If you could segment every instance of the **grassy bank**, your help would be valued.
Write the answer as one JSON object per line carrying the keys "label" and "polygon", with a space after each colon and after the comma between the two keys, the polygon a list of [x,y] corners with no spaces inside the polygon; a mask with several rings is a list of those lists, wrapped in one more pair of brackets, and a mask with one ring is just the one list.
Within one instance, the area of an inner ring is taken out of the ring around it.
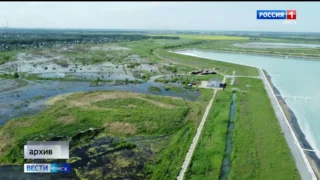
{"label": "grassy bank", "polygon": [[229,63],[226,62],[216,61],[208,59],[195,57],[184,55],[173,53],[163,50],[159,50],[155,52],[157,54],[164,59],[170,62],[189,66],[202,69],[214,68],[218,68],[221,73],[232,75],[232,71],[235,70],[237,75],[256,76],[258,76],[258,71],[254,68],[246,66]]}
{"label": "grassy bank", "polygon": [[232,96],[232,92],[226,91],[218,91],[212,107],[210,111],[202,132],[196,149],[194,153],[188,170],[186,175],[186,179],[198,180],[215,179],[219,179],[219,174],[225,151],[225,141],[226,139],[229,114],[229,110],[231,102]]}
{"label": "grassy bank", "polygon": [[[201,91],[201,95],[196,103],[192,104],[187,118],[191,120],[189,123],[180,130],[176,132],[175,136],[174,136],[166,149],[164,149],[159,153],[159,157],[156,164],[148,167],[148,169],[152,170],[152,175],[150,179],[160,180],[165,179],[174,179],[178,176],[181,166],[189,148],[193,138],[196,132],[196,129],[202,117],[206,107],[212,95],[212,91],[210,90],[204,89],[199,91]],[[154,98],[158,98],[156,95]]]}
{"label": "grassy bank", "polygon": [[[232,163],[231,175],[231,179],[301,179],[301,178],[295,166],[294,160],[282,133],[278,121],[274,112],[269,98],[264,88],[263,82],[259,79],[237,78],[234,86],[250,92],[238,92],[236,100],[238,105],[237,108],[235,120],[235,129],[233,137],[233,150],[231,159]],[[246,86],[248,83],[249,87]]]}

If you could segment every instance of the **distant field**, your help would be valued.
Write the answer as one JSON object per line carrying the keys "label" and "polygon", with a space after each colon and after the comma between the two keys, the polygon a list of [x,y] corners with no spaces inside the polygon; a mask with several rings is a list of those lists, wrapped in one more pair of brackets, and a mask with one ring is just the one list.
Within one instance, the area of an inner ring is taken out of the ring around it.
{"label": "distant field", "polygon": [[153,36],[174,36],[182,38],[180,39],[184,39],[201,40],[247,40],[250,38],[248,37],[232,36],[225,36],[209,35],[184,35],[168,34],[163,34],[159,35],[150,35]]}

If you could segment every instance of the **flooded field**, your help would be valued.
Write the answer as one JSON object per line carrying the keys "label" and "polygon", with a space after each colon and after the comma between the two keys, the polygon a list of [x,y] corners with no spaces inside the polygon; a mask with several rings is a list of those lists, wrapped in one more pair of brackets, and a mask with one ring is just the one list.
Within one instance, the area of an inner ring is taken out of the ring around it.
{"label": "flooded field", "polygon": [[[155,82],[156,79],[167,76],[172,79],[177,77],[177,69],[173,65],[165,62],[158,63],[149,57],[150,49],[137,50],[135,43],[113,43],[115,44],[55,45],[51,48],[33,49],[19,52],[10,60],[0,65],[0,81],[3,85],[0,89],[0,164],[0,179],[98,179],[102,177],[109,179],[147,179],[151,177],[162,177],[170,169],[170,177],[174,177],[178,161],[171,162],[170,158],[182,159],[191,137],[202,114],[201,110],[207,103],[207,99],[202,97],[202,91],[186,86],[186,82],[181,81],[169,82]],[[72,173],[55,175],[49,174],[24,174],[22,163],[50,163],[51,161],[32,160],[24,160],[20,153],[26,139],[39,140],[70,140],[70,160],[53,160],[54,163],[70,163],[72,167]],[[71,94],[82,106],[58,109],[60,105],[69,105],[62,102],[58,105],[52,104],[50,99],[57,96],[67,100],[67,94]],[[89,102],[93,99],[91,94],[98,94],[94,102]],[[179,74],[187,73],[180,69]],[[107,94],[115,90],[115,94]]]}
{"label": "flooded field", "polygon": [[20,88],[7,91],[0,93],[0,125],[5,124],[8,120],[22,116],[34,114],[40,111],[46,107],[45,102],[48,98],[61,94],[73,92],[89,91],[102,90],[120,90],[136,92],[148,94],[153,94],[147,90],[151,86],[158,86],[161,90],[161,92],[156,94],[162,95],[180,97],[191,100],[196,100],[200,93],[196,91],[192,91],[188,90],[184,92],[173,92],[165,90],[165,85],[161,83],[157,83],[153,82],[154,78],[151,79],[151,80],[145,83],[139,84],[132,84],[112,85],[112,83],[102,83],[97,86],[92,86],[92,83],[88,82],[71,82],[49,81],[36,81],[31,83],[27,86]]}
{"label": "flooded field", "polygon": [[22,73],[25,77],[32,76],[43,78],[58,78],[65,79],[63,78],[86,80],[97,80],[98,78],[102,80],[141,80],[146,72],[155,74],[159,72],[159,68],[158,65],[150,64],[147,60],[140,57],[139,55],[132,53],[130,49],[126,47],[116,46],[105,46],[81,47],[77,47],[72,46],[68,47],[60,47],[55,49],[31,52],[32,53],[18,53],[16,57],[16,61],[11,61],[4,64],[0,65],[0,73],[4,74],[9,73],[11,74],[15,72]]}

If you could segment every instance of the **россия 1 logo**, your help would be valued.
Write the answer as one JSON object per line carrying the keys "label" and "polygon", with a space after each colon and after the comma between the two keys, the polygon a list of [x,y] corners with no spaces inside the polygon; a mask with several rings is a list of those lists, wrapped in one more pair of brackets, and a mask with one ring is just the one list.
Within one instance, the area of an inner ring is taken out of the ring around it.
{"label": "\u0440\u043e\u0441\u0441\u0438\u044f 1 logo", "polygon": [[296,20],[296,10],[257,10],[257,19],[281,19],[292,20]]}

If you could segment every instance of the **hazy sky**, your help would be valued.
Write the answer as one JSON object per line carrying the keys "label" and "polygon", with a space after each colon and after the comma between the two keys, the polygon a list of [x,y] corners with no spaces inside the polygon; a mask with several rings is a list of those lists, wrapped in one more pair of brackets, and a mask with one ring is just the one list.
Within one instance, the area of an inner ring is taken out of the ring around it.
{"label": "hazy sky", "polygon": [[[0,2],[0,27],[3,27],[8,22],[10,27],[47,28],[82,28],[105,29],[150,29],[173,30],[228,30],[251,31],[283,31],[306,32],[320,32],[320,2],[217,2]],[[256,20],[256,12],[258,9],[263,10],[282,10],[293,9],[297,10],[297,19],[296,24],[283,24],[283,20]]]}

